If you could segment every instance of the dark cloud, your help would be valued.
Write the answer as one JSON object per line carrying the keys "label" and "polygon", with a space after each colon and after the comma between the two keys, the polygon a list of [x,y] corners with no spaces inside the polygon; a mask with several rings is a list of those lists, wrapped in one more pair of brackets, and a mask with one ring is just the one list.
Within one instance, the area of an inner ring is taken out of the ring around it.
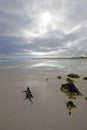
{"label": "dark cloud", "polygon": [[0,37],[0,54],[3,55],[3,54],[7,56],[11,55],[15,55],[19,54],[20,57],[21,53],[25,54],[24,53],[26,49],[32,49],[32,47],[28,42],[27,44],[26,40],[20,37]]}

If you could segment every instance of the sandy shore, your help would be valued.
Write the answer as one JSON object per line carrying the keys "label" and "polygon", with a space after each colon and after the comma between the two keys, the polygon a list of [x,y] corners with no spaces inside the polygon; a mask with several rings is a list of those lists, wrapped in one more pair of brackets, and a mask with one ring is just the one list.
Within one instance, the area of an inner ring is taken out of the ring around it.
{"label": "sandy shore", "polygon": [[[65,82],[65,73],[61,72],[62,71],[58,72],[50,70],[49,69],[49,73],[45,71],[30,69],[25,69],[14,68],[10,69],[0,69],[0,130],[50,130],[78,130],[87,130],[87,118],[86,114],[87,110],[87,101],[82,99],[82,96],[81,98],[76,100],[75,102],[77,103],[77,108],[72,110],[72,115],[70,116],[68,115],[68,111],[65,105],[68,99],[61,91],[60,93],[60,88],[61,84]],[[26,88],[29,84],[32,93],[34,97],[33,100],[33,105],[29,100],[25,100],[24,101],[25,95],[22,91],[26,90]],[[80,81],[76,83],[80,88],[80,90],[84,92],[84,94],[86,94],[87,88],[85,88],[84,85],[85,87],[87,81],[78,80]],[[63,75],[63,79],[59,80],[55,77],[57,77],[57,73],[59,73],[59,75]],[[82,85],[85,89],[81,88]],[[48,77],[48,81],[46,80]]]}

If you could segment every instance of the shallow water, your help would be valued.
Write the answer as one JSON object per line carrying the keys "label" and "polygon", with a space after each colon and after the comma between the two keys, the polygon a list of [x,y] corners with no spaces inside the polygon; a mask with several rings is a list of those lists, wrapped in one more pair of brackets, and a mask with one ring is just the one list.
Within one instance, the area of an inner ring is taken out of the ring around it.
{"label": "shallow water", "polygon": [[70,70],[70,72],[73,71],[81,73],[83,72],[86,73],[87,67],[86,68],[87,62],[86,58],[85,60],[83,59],[56,59],[58,60],[52,59],[53,60],[49,59],[30,59],[32,60],[24,61],[19,61],[15,62],[17,61],[12,61],[0,62],[0,69],[9,69],[13,68],[11,69],[15,68],[30,69],[34,69],[49,70],[58,70],[65,71],[69,72]]}
{"label": "shallow water", "polygon": [[[87,100],[84,100],[84,98],[87,94],[87,81],[82,79],[84,78],[82,77],[87,76],[87,60],[81,59],[74,59],[76,60],[68,59],[61,59],[57,60],[45,59],[37,59],[35,60],[15,62],[0,62],[0,114],[1,112],[0,121],[0,129],[3,130],[13,130],[17,129],[22,130],[26,129],[35,130],[54,130],[52,129],[59,130],[57,129],[64,130],[87,130],[87,115],[86,117],[87,109]],[[76,106],[76,108],[72,109],[71,112],[71,116],[67,114],[69,113],[67,106],[66,108],[66,103],[70,100],[65,94],[60,91],[60,88],[62,83],[66,83],[66,78],[68,73],[76,73],[80,75],[80,79],[75,79],[75,85],[77,86],[84,96],[84,97],[80,96],[78,96],[76,100],[72,100]],[[34,97],[33,101],[35,102],[31,105],[29,101],[24,102],[24,95],[20,92],[24,90],[25,90],[27,85],[29,85]],[[57,76],[61,75],[63,79],[57,80]]]}

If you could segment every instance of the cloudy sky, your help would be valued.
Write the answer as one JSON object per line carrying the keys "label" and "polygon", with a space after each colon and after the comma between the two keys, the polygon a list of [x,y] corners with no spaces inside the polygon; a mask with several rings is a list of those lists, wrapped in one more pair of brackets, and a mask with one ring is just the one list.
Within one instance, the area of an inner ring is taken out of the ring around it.
{"label": "cloudy sky", "polygon": [[31,57],[60,57],[83,56],[87,56],[87,0],[0,0],[0,58],[6,58]]}

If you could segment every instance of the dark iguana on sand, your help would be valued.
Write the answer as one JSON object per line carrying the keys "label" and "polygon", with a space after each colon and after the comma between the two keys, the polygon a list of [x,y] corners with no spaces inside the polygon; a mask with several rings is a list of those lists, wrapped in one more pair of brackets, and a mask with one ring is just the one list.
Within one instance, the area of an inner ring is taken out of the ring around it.
{"label": "dark iguana on sand", "polygon": [[26,93],[25,98],[25,100],[28,99],[33,103],[31,98],[33,98],[33,96],[31,92],[29,87],[28,86],[26,91],[21,91]]}

